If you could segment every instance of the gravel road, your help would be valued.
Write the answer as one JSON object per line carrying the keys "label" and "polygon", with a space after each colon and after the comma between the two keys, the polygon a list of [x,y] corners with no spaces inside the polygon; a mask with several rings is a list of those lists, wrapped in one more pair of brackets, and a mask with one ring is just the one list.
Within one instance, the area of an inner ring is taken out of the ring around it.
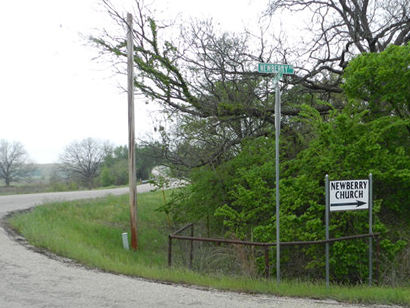
{"label": "gravel road", "polygon": [[[29,307],[129,307],[261,307],[302,308],[306,307],[329,308],[354,307],[370,307],[368,306],[341,304],[334,301],[319,301],[307,299],[295,299],[262,295],[252,295],[201,289],[197,288],[157,283],[145,280],[107,273],[96,270],[90,270],[66,261],[48,257],[22,245],[7,233],[1,225],[0,230],[0,308]],[[10,196],[0,196],[0,220],[11,211],[26,209],[47,202],[59,200],[70,200],[101,197],[109,194],[116,195],[127,193],[126,188],[108,190],[34,194]],[[138,186],[138,192],[145,192],[151,189],[149,184]]]}

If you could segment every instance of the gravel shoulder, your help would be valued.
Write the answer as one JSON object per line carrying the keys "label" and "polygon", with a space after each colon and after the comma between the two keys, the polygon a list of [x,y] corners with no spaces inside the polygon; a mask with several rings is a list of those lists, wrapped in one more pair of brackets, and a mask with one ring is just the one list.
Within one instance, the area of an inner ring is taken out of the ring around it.
{"label": "gravel shoulder", "polygon": [[[5,230],[4,217],[14,211],[27,209],[46,202],[102,197],[110,194],[118,195],[127,193],[127,188],[105,190],[6,196],[0,196],[0,261],[0,307],[127,307],[273,307],[294,308],[314,307],[321,308],[350,307],[384,307],[342,304],[335,301],[318,301],[310,299],[299,299],[279,297],[264,295],[253,295],[212,290],[207,290],[191,287],[153,282],[147,280],[108,273],[86,268],[66,259],[42,253],[34,248],[28,246],[22,238]],[[153,189],[149,184],[138,186],[138,192],[144,192]]]}

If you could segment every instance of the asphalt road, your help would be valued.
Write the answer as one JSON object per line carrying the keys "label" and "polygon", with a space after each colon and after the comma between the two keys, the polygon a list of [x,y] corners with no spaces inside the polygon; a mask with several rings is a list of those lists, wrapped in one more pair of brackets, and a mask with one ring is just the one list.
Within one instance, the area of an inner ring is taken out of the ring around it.
{"label": "asphalt road", "polygon": [[[0,230],[0,308],[33,307],[85,307],[89,308],[114,307],[262,307],[300,308],[309,307],[319,308],[364,307],[367,306],[342,304],[332,301],[319,301],[307,299],[295,299],[262,295],[252,295],[201,289],[193,287],[156,283],[142,279],[127,277],[84,268],[62,258],[51,258],[19,243],[18,238],[9,235],[1,225]],[[127,188],[108,190],[36,194],[9,196],[0,196],[0,220],[11,211],[26,209],[47,202],[59,200],[71,200],[100,197],[109,194],[117,195],[127,193]],[[138,187],[139,192],[149,191],[151,187],[147,184]]]}

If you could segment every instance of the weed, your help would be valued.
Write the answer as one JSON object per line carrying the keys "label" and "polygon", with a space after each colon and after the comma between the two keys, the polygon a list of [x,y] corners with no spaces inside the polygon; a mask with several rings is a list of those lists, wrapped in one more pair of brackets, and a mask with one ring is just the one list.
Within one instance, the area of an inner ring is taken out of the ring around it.
{"label": "weed", "polygon": [[[395,304],[410,305],[410,287],[395,288],[385,287],[350,286],[333,286],[326,288],[323,282],[282,281],[279,285],[272,279],[255,278],[254,269],[247,264],[252,260],[245,256],[245,251],[239,251],[234,247],[219,247],[211,252],[209,247],[196,247],[195,255],[200,271],[191,271],[181,266],[187,261],[176,262],[172,268],[167,268],[167,236],[170,232],[165,214],[156,210],[163,202],[162,191],[140,194],[138,200],[139,248],[137,252],[124,250],[122,246],[121,234],[129,230],[129,219],[128,196],[111,196],[101,199],[56,203],[36,207],[33,211],[10,217],[10,223],[33,245],[45,248],[59,255],[71,258],[87,266],[99,268],[106,271],[157,280],[244,292],[276,294],[274,295],[321,298],[330,298],[341,301],[360,303]],[[229,276],[216,269],[225,262],[226,267],[231,266],[234,274]],[[174,254],[186,252],[186,248],[182,247]],[[240,274],[245,268],[247,272],[246,276]],[[210,267],[207,263],[215,265]]]}

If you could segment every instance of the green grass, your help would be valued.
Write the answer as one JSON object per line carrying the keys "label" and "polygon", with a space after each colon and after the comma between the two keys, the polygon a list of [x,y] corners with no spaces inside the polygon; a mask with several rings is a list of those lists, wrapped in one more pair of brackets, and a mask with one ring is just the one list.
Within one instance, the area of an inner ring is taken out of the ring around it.
{"label": "green grass", "polygon": [[[27,194],[37,193],[54,192],[75,191],[90,190],[86,187],[80,187],[74,183],[55,183],[51,184],[47,183],[44,183],[40,181],[35,182],[27,184],[28,183],[15,183],[8,187],[5,186],[0,183],[0,196],[6,195]],[[92,190],[102,190],[114,188],[119,188],[126,187],[126,185],[110,185],[112,186],[100,187],[96,187]]]}
{"label": "green grass", "polygon": [[99,268],[106,271],[156,280],[195,285],[220,289],[245,292],[273,294],[281,296],[306,297],[321,299],[333,299],[346,302],[357,303],[389,304],[410,305],[410,287],[397,288],[383,287],[353,286],[332,286],[328,289],[321,283],[284,281],[277,285],[274,279],[261,279],[225,276],[221,274],[202,274],[183,268],[167,268],[167,236],[170,232],[165,215],[154,210],[162,203],[162,192],[138,194],[138,208],[139,248],[137,252],[127,251],[122,248],[121,233],[128,232],[129,220],[128,196],[110,197],[101,199],[58,203],[49,204],[37,207],[32,211],[14,216],[9,219],[10,224],[16,229],[33,245],[47,249],[59,255],[73,259],[87,266]]}

